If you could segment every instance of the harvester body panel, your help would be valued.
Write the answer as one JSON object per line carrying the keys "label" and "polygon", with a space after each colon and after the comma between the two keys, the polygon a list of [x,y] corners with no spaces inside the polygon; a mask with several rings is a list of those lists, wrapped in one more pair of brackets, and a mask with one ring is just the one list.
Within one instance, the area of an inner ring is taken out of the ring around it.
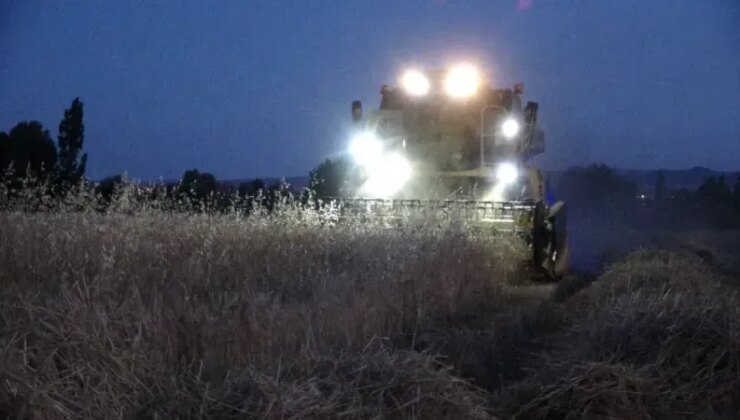
{"label": "harvester body panel", "polygon": [[[462,98],[445,95],[441,71],[433,74],[422,88],[424,95],[412,95],[402,89],[382,86],[380,108],[362,116],[361,102],[352,103],[357,138],[353,156],[358,163],[354,177],[357,186],[338,202],[345,216],[382,218],[392,223],[406,214],[445,211],[493,232],[515,233],[524,236],[533,249],[534,263],[549,273],[550,277],[557,277],[556,267],[568,266],[562,260],[567,251],[567,233],[562,222],[565,218],[565,207],[560,203],[553,214],[545,201],[545,183],[541,171],[531,164],[531,157],[545,152],[544,134],[537,124],[538,104],[531,101],[522,107],[521,89],[497,89],[483,85],[470,97]],[[373,182],[374,178],[381,179],[383,183]]]}

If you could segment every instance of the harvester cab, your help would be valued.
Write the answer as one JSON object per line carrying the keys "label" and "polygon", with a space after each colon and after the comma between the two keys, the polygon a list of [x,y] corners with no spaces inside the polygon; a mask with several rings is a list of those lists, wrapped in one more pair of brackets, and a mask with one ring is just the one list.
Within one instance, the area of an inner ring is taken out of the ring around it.
{"label": "harvester cab", "polygon": [[364,209],[372,202],[374,211],[411,206],[453,208],[467,208],[466,214],[474,214],[476,219],[489,224],[494,232],[515,232],[523,234],[531,247],[534,264],[552,278],[560,278],[568,269],[568,249],[565,207],[563,203],[547,203],[544,178],[540,170],[533,165],[532,157],[545,152],[544,134],[537,123],[539,106],[536,102],[523,103],[524,85],[518,82],[513,88],[494,88],[473,66],[460,65],[444,71],[427,72],[408,70],[400,77],[398,86],[383,85],[380,90],[381,99],[379,108],[365,115],[360,101],[352,102],[352,118],[355,124],[355,132],[348,149],[354,164],[354,184],[348,202],[361,202]]}

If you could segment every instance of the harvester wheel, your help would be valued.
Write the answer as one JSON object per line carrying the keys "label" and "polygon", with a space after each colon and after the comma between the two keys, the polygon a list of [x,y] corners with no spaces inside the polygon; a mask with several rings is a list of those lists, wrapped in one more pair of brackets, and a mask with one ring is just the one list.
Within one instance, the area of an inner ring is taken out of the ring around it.
{"label": "harvester wheel", "polygon": [[562,239],[556,249],[556,254],[554,258],[552,270],[552,279],[559,280],[570,272],[570,257],[568,235],[567,231],[559,233]]}
{"label": "harvester wheel", "polygon": [[553,250],[552,261],[553,259],[552,276],[555,279],[559,279],[568,274],[570,267],[570,259],[567,216],[567,210],[564,202],[560,201],[551,207],[548,218],[552,230],[553,242]]}
{"label": "harvester wheel", "polygon": [[558,202],[549,209],[541,200],[535,208],[533,219],[533,232],[532,236],[533,256],[535,266],[540,269],[546,278],[550,280],[558,280],[568,273],[570,266],[570,258],[567,225],[567,214],[564,202]]}
{"label": "harvester wheel", "polygon": [[546,224],[547,213],[547,209],[542,201],[538,201],[534,211],[532,223],[532,242],[533,262],[535,267],[543,267],[544,264],[547,258],[546,257],[549,239],[549,235]]}

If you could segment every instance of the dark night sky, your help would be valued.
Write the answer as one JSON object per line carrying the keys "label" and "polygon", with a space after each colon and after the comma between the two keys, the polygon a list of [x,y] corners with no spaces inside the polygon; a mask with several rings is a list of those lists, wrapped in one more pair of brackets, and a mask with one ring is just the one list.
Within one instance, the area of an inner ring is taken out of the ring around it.
{"label": "dark night sky", "polygon": [[521,79],[527,84],[527,98],[539,101],[549,144],[543,165],[554,168],[597,161],[629,168],[684,168],[699,165],[728,170],[740,169],[740,0],[645,0],[327,1],[242,1],[0,0],[0,129],[8,130],[19,120],[38,119],[55,134],[63,109],[78,95],[86,105],[86,147],[90,155],[89,176],[96,178],[126,171],[133,177],[147,179],[178,177],[187,167],[210,171],[220,178],[302,175],[323,158],[345,150],[351,100],[359,98],[376,106],[380,84],[395,81],[400,70],[412,63],[432,68],[463,59],[481,64],[501,86]]}

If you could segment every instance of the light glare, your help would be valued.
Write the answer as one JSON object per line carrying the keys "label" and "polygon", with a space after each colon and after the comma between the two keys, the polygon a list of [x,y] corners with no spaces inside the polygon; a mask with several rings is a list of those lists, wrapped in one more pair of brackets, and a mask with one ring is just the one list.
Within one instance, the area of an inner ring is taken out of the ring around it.
{"label": "light glare", "polygon": [[503,123],[502,128],[503,135],[508,139],[512,139],[514,137],[519,133],[520,127],[519,123],[513,118],[509,118]]}
{"label": "light glare", "polygon": [[416,96],[425,96],[430,91],[430,82],[426,75],[417,70],[407,70],[402,77],[401,82],[404,89],[409,95]]}
{"label": "light glare", "polygon": [[367,168],[368,179],[362,186],[361,191],[364,196],[376,198],[389,198],[399,191],[411,177],[412,173],[411,168],[407,160],[401,155],[396,153],[384,157],[380,159],[373,165]]}
{"label": "light glare", "polygon": [[499,165],[496,170],[496,177],[499,182],[505,186],[507,186],[515,182],[519,175],[517,167],[512,163],[508,162],[504,162]]}
{"label": "light glare", "polygon": [[382,145],[378,139],[371,133],[360,133],[353,138],[350,144],[350,154],[357,163],[364,166],[372,165],[378,161],[382,155]]}
{"label": "light glare", "polygon": [[458,65],[449,70],[444,82],[445,90],[448,96],[455,98],[467,98],[473,96],[477,92],[480,82],[480,77],[476,68],[469,65]]}
{"label": "light glare", "polygon": [[505,194],[506,187],[502,183],[498,183],[483,197],[484,201],[489,201],[498,202],[505,201]]}

